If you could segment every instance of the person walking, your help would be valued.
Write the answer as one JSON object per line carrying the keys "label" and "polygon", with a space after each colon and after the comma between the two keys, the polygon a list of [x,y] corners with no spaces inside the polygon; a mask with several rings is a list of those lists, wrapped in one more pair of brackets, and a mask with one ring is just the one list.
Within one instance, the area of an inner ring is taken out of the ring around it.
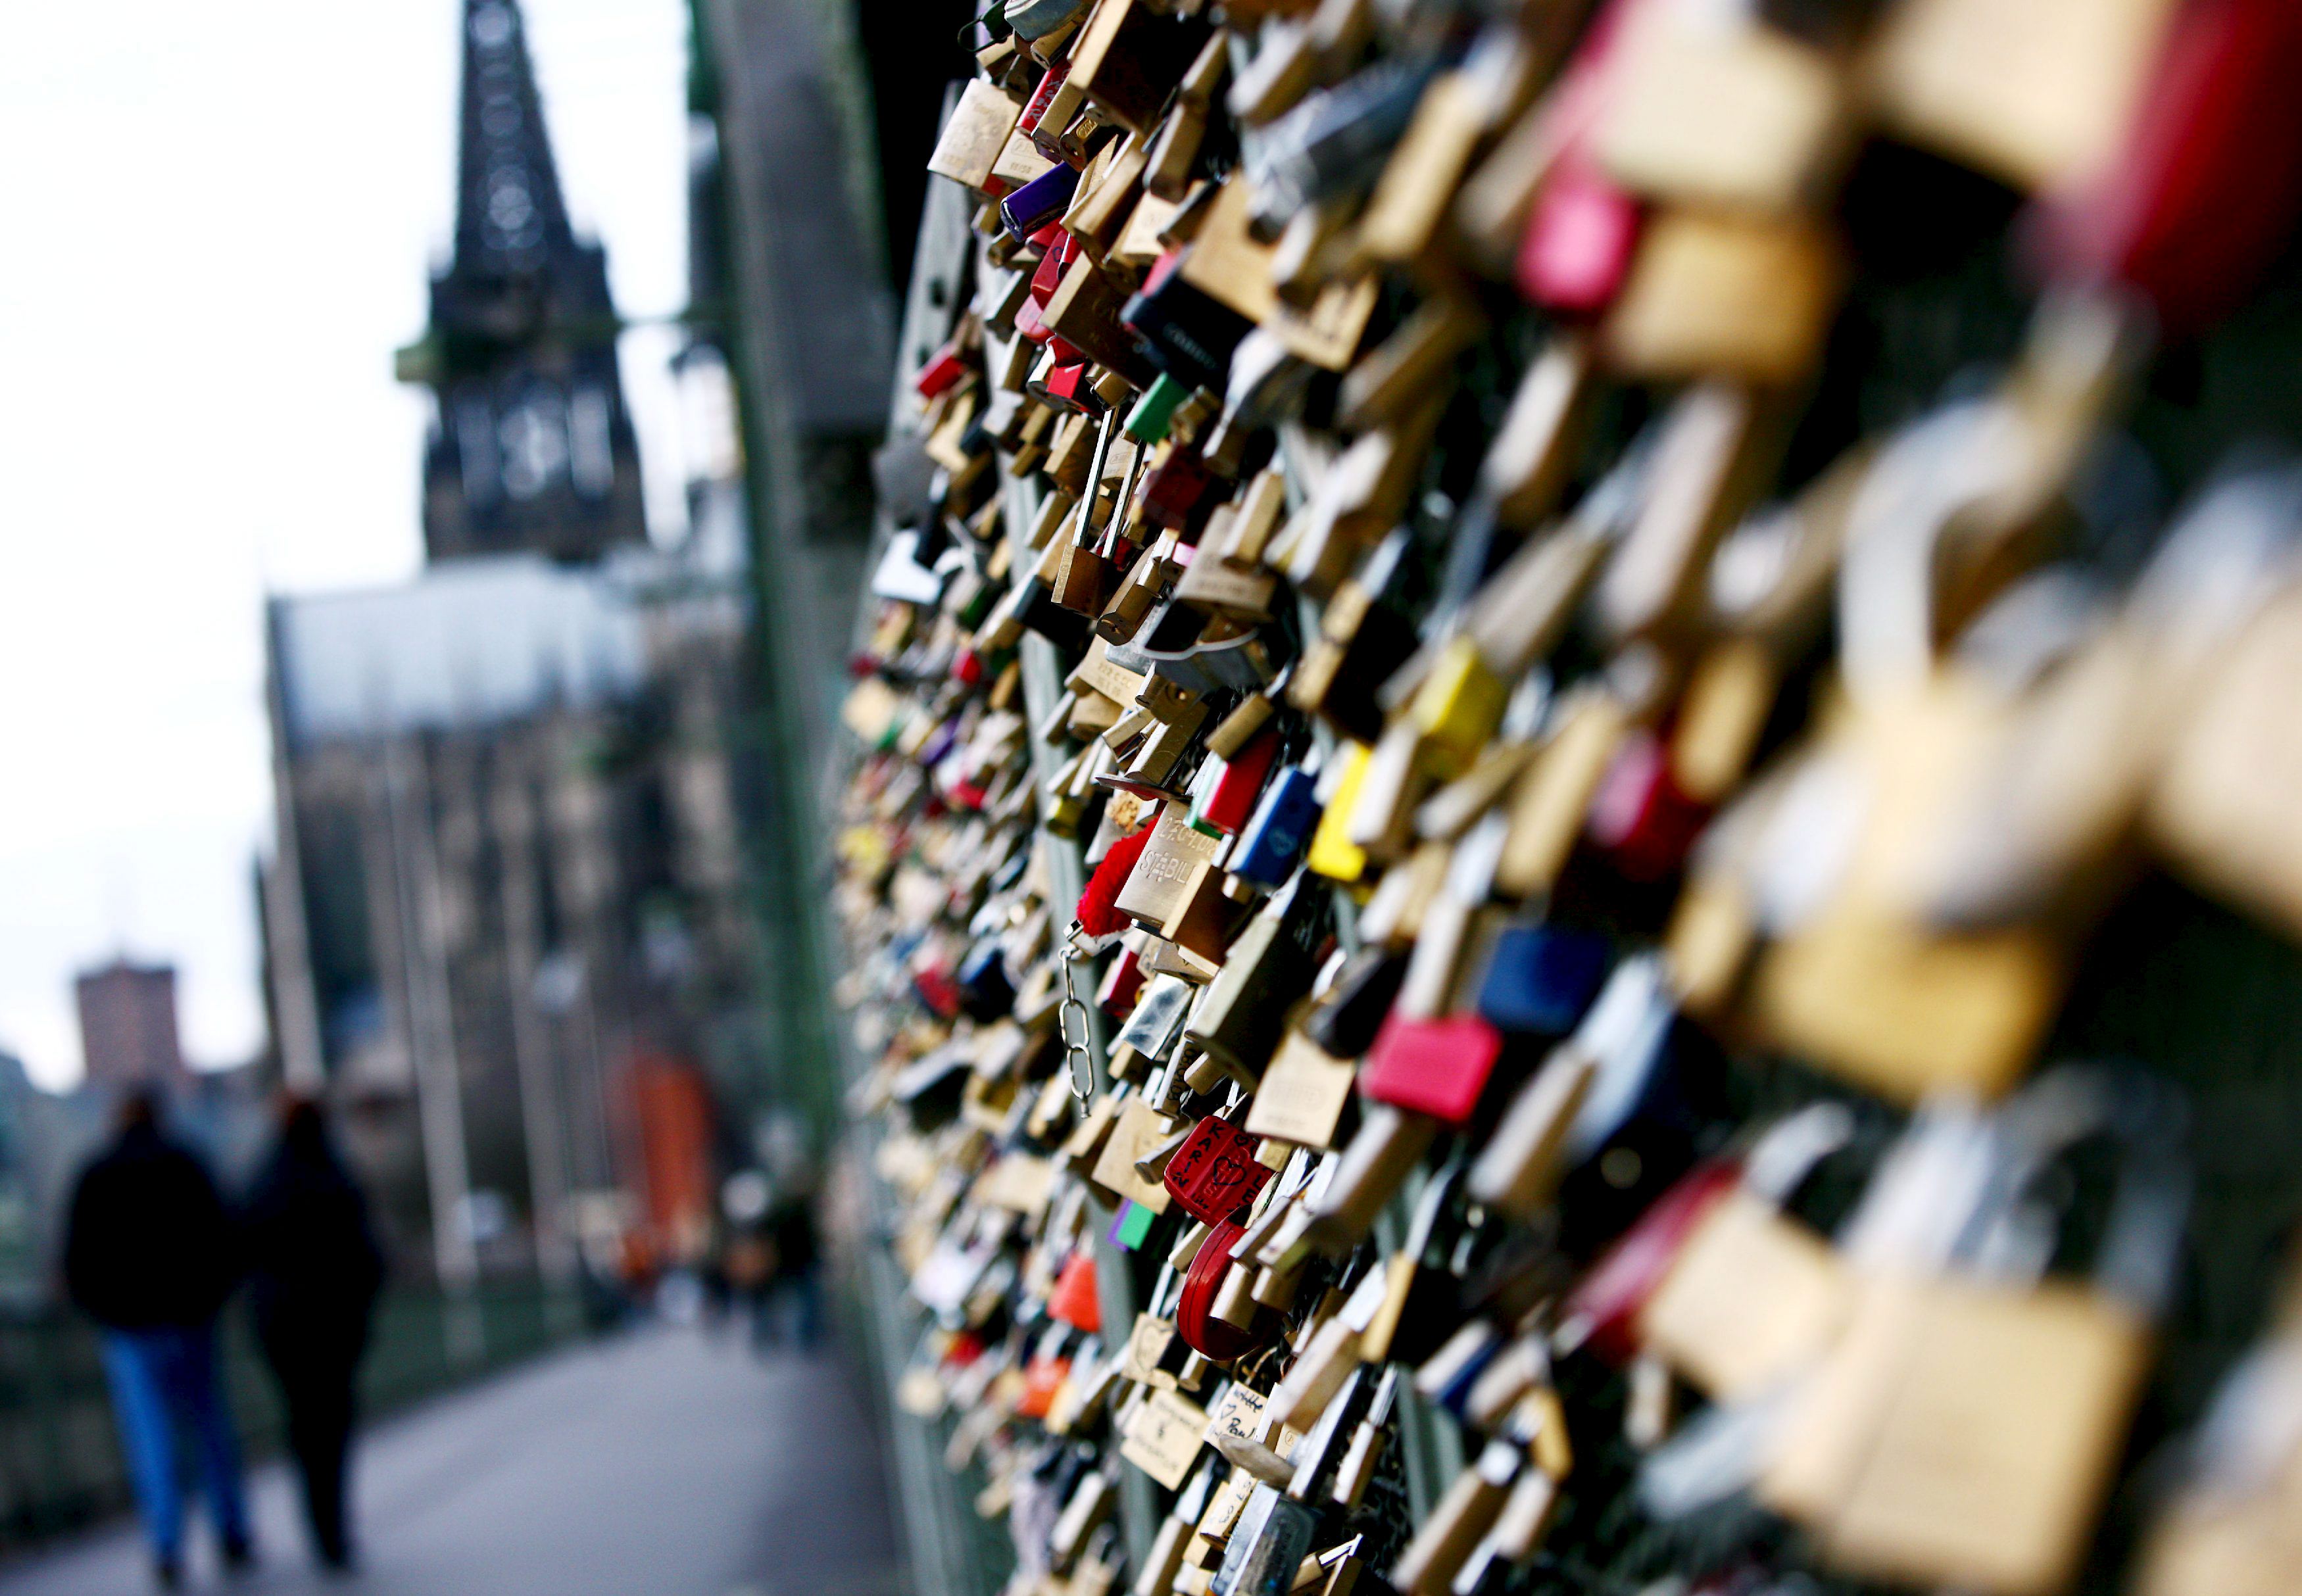
{"label": "person walking", "polygon": [[114,1138],[79,1175],[69,1206],[63,1265],[69,1298],[102,1327],[104,1359],[126,1457],[162,1587],[173,1588],[182,1577],[185,1525],[175,1456],[180,1432],[190,1439],[227,1570],[246,1569],[254,1558],[237,1439],[218,1374],[214,1325],[237,1275],[231,1220],[210,1172],[197,1156],[162,1132],[157,1096],[139,1090],[122,1101]]}
{"label": "person walking", "polygon": [[368,1340],[373,1306],[384,1278],[384,1259],[372,1231],[365,1197],[339,1155],[316,1103],[291,1096],[282,1103],[278,1139],[251,1192],[244,1222],[251,1293],[260,1342],[282,1395],[315,1554],[327,1569],[347,1570],[354,1561],[347,1505],[350,1443],[356,1419],[356,1375]]}
{"label": "person walking", "polygon": [[770,1298],[759,1311],[764,1319],[777,1297],[789,1300],[794,1312],[797,1344],[802,1351],[813,1352],[822,1343],[825,1309],[813,1192],[803,1187],[788,1191],[767,1215],[767,1228],[772,1242],[774,1275],[769,1288]]}

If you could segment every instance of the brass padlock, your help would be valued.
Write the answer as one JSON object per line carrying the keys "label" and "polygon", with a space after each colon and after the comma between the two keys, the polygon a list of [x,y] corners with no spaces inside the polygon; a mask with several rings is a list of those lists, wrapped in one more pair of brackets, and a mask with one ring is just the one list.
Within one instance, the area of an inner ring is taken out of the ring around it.
{"label": "brass padlock", "polygon": [[[1806,1525],[1828,1564],[1862,1577],[1946,1585],[2002,1596],[2051,1596],[2070,1583],[2087,1546],[2153,1355],[2152,1323],[2168,1291],[2188,1209],[2189,1180],[2180,1146],[2182,1114],[2170,1090],[2138,1075],[2064,1069],[2043,1078],[1987,1121],[1980,1141],[1989,1173],[1960,1193],[1939,1189],[1928,1234],[1911,1229],[1910,1188],[1888,1190],[1848,1225],[1849,1246],[1863,1270],[1845,1330],[1798,1399],[1759,1487],[1762,1500]],[[2098,1137],[2122,1148],[2122,1164],[2092,1281],[2038,1279],[2060,1220],[2043,1194],[2071,1147]]]}

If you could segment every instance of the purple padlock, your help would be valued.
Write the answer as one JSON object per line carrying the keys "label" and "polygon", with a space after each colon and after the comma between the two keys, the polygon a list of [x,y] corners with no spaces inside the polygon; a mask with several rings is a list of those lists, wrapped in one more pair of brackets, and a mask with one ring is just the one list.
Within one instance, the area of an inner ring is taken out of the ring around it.
{"label": "purple padlock", "polygon": [[1027,242],[1032,234],[1061,216],[1073,197],[1080,173],[1070,164],[1057,164],[1004,197],[1000,202],[1003,223],[1018,245]]}

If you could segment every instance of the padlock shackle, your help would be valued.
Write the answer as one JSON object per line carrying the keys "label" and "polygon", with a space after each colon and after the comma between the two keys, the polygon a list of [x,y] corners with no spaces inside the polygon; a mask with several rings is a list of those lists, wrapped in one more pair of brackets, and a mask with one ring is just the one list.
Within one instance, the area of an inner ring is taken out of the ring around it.
{"label": "padlock shackle", "polygon": [[2119,1172],[2093,1273],[2095,1287],[2151,1317],[2159,1314],[2171,1293],[2194,1187],[2183,1146],[2189,1121],[2179,1094],[2143,1071],[2130,1067],[2066,1065],[2046,1073],[2005,1104],[1992,1119],[2000,1162],[1954,1256],[1963,1265],[1997,1278],[2036,1279],[2048,1264],[2054,1237],[2037,1228],[2036,1204],[2026,1200],[2046,1172],[2082,1142],[2101,1135],[2115,1142],[2121,1152]]}
{"label": "padlock shackle", "polygon": [[1758,1136],[1742,1159],[1743,1188],[1777,1209],[1783,1208],[1819,1166],[1854,1140],[1858,1128],[1854,1113],[1840,1102],[1812,1103],[1776,1121]]}

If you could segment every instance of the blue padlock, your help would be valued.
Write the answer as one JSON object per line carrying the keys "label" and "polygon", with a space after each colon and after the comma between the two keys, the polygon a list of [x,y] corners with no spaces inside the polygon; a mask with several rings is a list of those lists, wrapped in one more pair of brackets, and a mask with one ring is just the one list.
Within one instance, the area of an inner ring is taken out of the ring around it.
{"label": "blue padlock", "polygon": [[1554,1038],[1570,1034],[1580,1022],[1607,974],[1612,953],[1607,940],[1598,936],[1548,925],[1518,925],[1504,928],[1493,945],[1477,1000],[1479,1015],[1504,1032]]}
{"label": "blue padlock", "polygon": [[1234,848],[1228,868],[1242,879],[1273,888],[1282,884],[1293,869],[1322,812],[1315,796],[1316,777],[1297,766],[1280,771],[1265,790]]}
{"label": "blue padlock", "polygon": [[1006,969],[1003,945],[996,938],[987,938],[974,945],[960,965],[955,976],[964,1011],[979,1023],[990,1023],[1012,1012],[1017,989]]}

